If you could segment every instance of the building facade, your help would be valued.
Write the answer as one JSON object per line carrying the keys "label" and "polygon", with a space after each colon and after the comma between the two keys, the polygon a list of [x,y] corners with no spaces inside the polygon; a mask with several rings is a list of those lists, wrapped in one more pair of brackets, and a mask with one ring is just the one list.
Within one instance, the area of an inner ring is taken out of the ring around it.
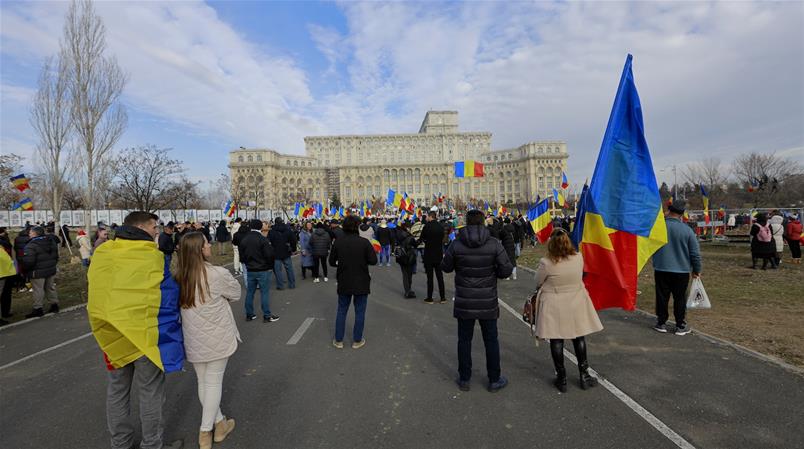
{"label": "building facade", "polygon": [[[255,202],[259,207],[272,208],[287,207],[297,201],[317,201],[326,204],[336,193],[341,202],[361,201],[373,197],[384,198],[389,188],[416,198],[418,204],[429,204],[434,195],[443,194],[453,199],[499,201],[506,204],[533,201],[537,194],[543,197],[561,185],[561,173],[566,170],[568,156],[566,143],[562,141],[540,141],[527,143],[516,148],[500,150],[491,150],[491,132],[461,132],[458,128],[458,113],[454,111],[428,111],[417,133],[377,135],[350,135],[305,137],[305,156],[285,155],[270,149],[240,149],[229,152],[230,176],[239,201]],[[454,161],[473,160],[484,164],[485,177],[480,178],[454,178]]]}

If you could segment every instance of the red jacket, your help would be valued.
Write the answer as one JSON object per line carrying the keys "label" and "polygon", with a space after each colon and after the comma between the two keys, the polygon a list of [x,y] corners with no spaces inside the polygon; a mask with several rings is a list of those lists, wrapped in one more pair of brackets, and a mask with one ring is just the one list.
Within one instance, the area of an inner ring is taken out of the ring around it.
{"label": "red jacket", "polygon": [[802,229],[802,223],[798,220],[789,220],[786,231],[788,240],[793,240],[793,241],[801,239]]}

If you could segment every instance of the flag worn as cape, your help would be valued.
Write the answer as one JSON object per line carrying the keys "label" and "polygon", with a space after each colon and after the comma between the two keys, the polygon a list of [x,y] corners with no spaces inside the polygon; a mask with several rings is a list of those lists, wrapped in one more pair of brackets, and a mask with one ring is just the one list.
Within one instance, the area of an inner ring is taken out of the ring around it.
{"label": "flag worn as cape", "polygon": [[632,71],[632,56],[628,54],[590,185],[577,214],[584,219],[576,224],[582,237],[580,247],[584,260],[584,281],[596,310],[617,307],[627,310],[635,310],[638,274],[652,254],[667,242],[667,233],[657,184],[647,143],[645,139],[641,106]]}
{"label": "flag worn as cape", "polygon": [[[183,338],[180,321],[179,298],[179,287],[171,275],[163,254],[153,240],[131,240],[118,237],[103,244],[95,250],[88,273],[88,313],[93,335],[113,368],[122,368],[144,355],[163,371],[168,372],[181,370],[184,359]],[[128,232],[129,227],[122,227],[118,235]]]}

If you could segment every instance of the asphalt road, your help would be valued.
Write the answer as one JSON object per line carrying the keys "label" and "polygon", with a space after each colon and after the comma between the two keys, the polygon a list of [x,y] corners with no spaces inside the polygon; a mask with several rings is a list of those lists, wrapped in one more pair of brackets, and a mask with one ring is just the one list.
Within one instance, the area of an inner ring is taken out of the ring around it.
{"label": "asphalt road", "polygon": [[[350,349],[351,312],[347,324],[346,347],[340,351],[331,346],[336,308],[334,273],[329,283],[298,281],[296,290],[271,291],[272,311],[282,317],[277,323],[243,322],[242,301],[233,304],[243,342],[227,367],[221,410],[237,420],[237,430],[218,448],[631,448],[804,448],[799,432],[804,428],[804,376],[698,336],[660,335],[651,330],[651,318],[613,310],[600,313],[606,330],[589,338],[590,364],[612,387],[582,391],[577,384],[577,370],[568,360],[569,392],[562,395],[550,385],[554,374],[547,344],[536,347],[523,322],[503,307],[499,324],[503,372],[510,380],[509,386],[495,395],[486,391],[485,360],[479,327],[475,334],[472,392],[460,392],[455,384],[457,327],[452,315],[452,303],[424,305],[425,277],[422,270],[413,278],[419,299],[403,299],[399,267],[374,267],[365,334],[368,345],[358,350]],[[108,448],[105,418],[105,367],[94,339],[90,336],[84,308],[0,331],[0,440],[3,448]],[[186,448],[196,447],[201,410],[197,397],[195,376],[189,363],[185,372],[168,375],[166,409],[166,439],[184,438]],[[518,311],[533,283],[532,276],[522,272],[518,281],[500,281],[500,300]],[[309,317],[313,320],[296,344],[287,344]],[[72,339],[78,340],[44,353],[40,352]],[[448,296],[452,296],[452,276],[447,276]]]}

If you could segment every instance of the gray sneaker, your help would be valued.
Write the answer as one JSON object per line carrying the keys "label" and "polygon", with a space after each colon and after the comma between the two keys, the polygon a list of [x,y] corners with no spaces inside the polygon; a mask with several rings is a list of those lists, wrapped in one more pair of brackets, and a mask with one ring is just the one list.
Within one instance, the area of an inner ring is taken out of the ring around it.
{"label": "gray sneaker", "polygon": [[682,324],[684,325],[676,326],[675,335],[681,336],[691,333],[691,328],[686,324]]}
{"label": "gray sneaker", "polygon": [[667,333],[668,331],[667,326],[664,324],[657,324],[653,329],[658,332],[663,333]]}

